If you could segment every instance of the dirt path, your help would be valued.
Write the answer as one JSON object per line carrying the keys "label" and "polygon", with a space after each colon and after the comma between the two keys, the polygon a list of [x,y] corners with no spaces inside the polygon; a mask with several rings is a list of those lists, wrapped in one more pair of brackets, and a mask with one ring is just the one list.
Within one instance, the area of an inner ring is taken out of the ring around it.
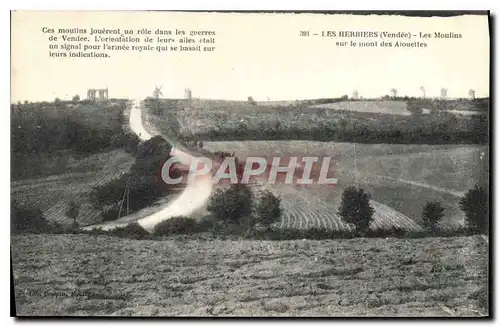
{"label": "dirt path", "polygon": [[[165,205],[157,208],[158,211],[136,220],[142,227],[149,231],[153,230],[156,225],[161,222],[170,218],[178,216],[187,216],[203,208],[206,204],[213,188],[212,181],[208,174],[206,178],[198,178],[193,183],[189,183],[179,197]],[[143,124],[140,100],[135,100],[130,112],[130,119],[129,124],[131,129],[143,142],[155,136],[154,134],[145,128]],[[182,157],[190,162],[198,160],[184,148],[181,150],[178,145],[174,145],[171,151],[172,156]],[[126,225],[130,222],[129,220],[89,226],[86,227],[87,230],[99,227],[105,230],[107,230]]]}

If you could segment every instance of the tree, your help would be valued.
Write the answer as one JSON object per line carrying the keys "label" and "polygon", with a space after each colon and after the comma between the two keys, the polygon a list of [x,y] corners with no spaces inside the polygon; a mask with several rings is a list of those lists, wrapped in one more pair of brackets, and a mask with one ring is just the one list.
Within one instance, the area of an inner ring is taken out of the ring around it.
{"label": "tree", "polygon": [[396,88],[392,88],[390,91],[394,99],[395,97],[396,99],[397,95],[398,92]]}
{"label": "tree", "polygon": [[275,222],[279,220],[282,214],[281,203],[281,199],[277,197],[269,190],[264,190],[261,194],[256,208],[257,222],[265,226],[269,229],[271,225]]}
{"label": "tree", "polygon": [[460,205],[461,209],[465,212],[467,225],[475,232],[488,233],[488,214],[489,210],[488,205],[488,193],[485,187],[476,185],[475,184],[474,188],[469,190],[460,200]]}
{"label": "tree", "polygon": [[73,95],[72,101],[76,103],[76,102],[80,101],[80,97],[77,93],[74,97]]}
{"label": "tree", "polygon": [[61,104],[61,99],[57,97],[56,97],[54,101],[54,104],[58,105]]}
{"label": "tree", "polygon": [[444,209],[439,201],[432,201],[425,204],[422,214],[422,220],[425,227],[430,231],[436,231],[438,222],[444,217]]}
{"label": "tree", "polygon": [[373,220],[374,209],[369,205],[370,195],[360,188],[359,189],[353,186],[350,186],[343,190],[341,205],[338,213],[344,221],[350,224],[354,224],[357,232],[364,232],[368,231]]}
{"label": "tree", "polygon": [[80,205],[73,201],[71,201],[68,205],[68,207],[65,213],[67,217],[73,220],[73,225],[72,223],[73,230],[74,232],[78,228],[78,224],[76,220],[79,214]]}
{"label": "tree", "polygon": [[224,231],[227,231],[228,224],[231,222],[235,223],[239,223],[242,218],[248,218],[252,211],[253,195],[249,187],[244,184],[232,184],[229,188],[216,190],[209,200],[207,210],[213,214],[216,221],[224,223]]}

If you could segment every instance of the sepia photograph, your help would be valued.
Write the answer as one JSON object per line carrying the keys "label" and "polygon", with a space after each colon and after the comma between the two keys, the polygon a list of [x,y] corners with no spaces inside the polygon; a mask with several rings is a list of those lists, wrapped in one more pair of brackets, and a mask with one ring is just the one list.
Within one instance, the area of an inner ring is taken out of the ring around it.
{"label": "sepia photograph", "polygon": [[328,12],[57,11],[20,11],[11,11],[10,174],[10,238],[12,302],[14,317],[217,317],[436,318],[491,317],[490,235],[491,193],[490,13],[486,11]]}

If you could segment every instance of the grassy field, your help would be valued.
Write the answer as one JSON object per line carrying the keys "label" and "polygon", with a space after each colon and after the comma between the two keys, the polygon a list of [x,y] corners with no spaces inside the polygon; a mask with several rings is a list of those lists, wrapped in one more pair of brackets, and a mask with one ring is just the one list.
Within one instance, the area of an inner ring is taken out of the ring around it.
{"label": "grassy field", "polygon": [[234,151],[236,156],[243,158],[250,156],[333,156],[330,166],[340,183],[332,188],[317,186],[295,190],[283,186],[279,187],[286,209],[281,226],[311,226],[317,224],[346,229],[336,212],[340,204],[341,191],[345,186],[357,183],[371,194],[373,200],[382,205],[374,204],[381,214],[376,213],[376,220],[372,228],[393,225],[397,221],[408,229],[416,229],[404,217],[408,217],[418,225],[423,207],[427,201],[439,200],[445,208],[445,216],[442,222],[443,228],[454,228],[462,226],[464,221],[464,213],[460,210],[459,203],[460,196],[476,183],[481,174],[480,168],[484,167],[479,155],[487,149],[483,146],[435,145],[420,145],[366,144],[302,141],[255,141],[229,142],[206,142],[204,148],[211,151]]}
{"label": "grassy field", "polygon": [[411,115],[411,112],[407,110],[407,103],[404,101],[400,101],[380,100],[378,101],[342,101],[333,103],[321,104],[314,105],[313,108],[324,108],[333,110],[352,111],[360,112],[377,113],[381,113],[397,115]]}
{"label": "grassy field", "polygon": [[21,104],[13,105],[12,112],[12,117],[22,121],[35,119],[41,122],[55,118],[59,118],[64,117],[70,121],[74,121],[84,125],[103,130],[107,130],[117,128],[121,128],[122,121],[119,114],[123,111],[127,104],[127,100],[116,99],[104,102],[90,102],[86,100],[74,103],[64,103],[58,104],[45,102]]}
{"label": "grassy field", "polygon": [[162,99],[148,102],[151,114],[157,117],[157,128],[166,134],[174,126],[183,137],[190,138],[197,134],[205,140],[217,141],[228,140],[305,140],[374,143],[430,144],[485,144],[487,137],[487,117],[463,117],[443,112],[429,115],[411,114],[405,100],[341,101],[314,105],[298,102],[294,104],[285,102],[267,105],[248,103],[250,102],[195,99],[190,100],[168,99]]}
{"label": "grassy field", "polygon": [[72,222],[65,214],[69,201],[75,201],[82,204],[77,220],[80,225],[86,225],[99,222],[100,216],[98,211],[93,208],[89,201],[89,195],[92,187],[104,184],[119,176],[130,169],[134,162],[134,157],[122,150],[114,150],[108,152],[94,155],[69,162],[69,167],[66,173],[42,178],[24,180],[11,183],[11,197],[20,204],[34,206],[41,209],[47,219],[61,223],[68,224]]}
{"label": "grassy field", "polygon": [[12,257],[13,261],[16,309],[18,315],[41,315],[184,316],[271,315],[339,316],[478,316],[486,314],[485,301],[487,297],[487,246],[481,237],[411,239],[365,239],[310,241],[266,241],[192,240],[136,241],[105,236],[71,235],[25,235],[12,237]]}

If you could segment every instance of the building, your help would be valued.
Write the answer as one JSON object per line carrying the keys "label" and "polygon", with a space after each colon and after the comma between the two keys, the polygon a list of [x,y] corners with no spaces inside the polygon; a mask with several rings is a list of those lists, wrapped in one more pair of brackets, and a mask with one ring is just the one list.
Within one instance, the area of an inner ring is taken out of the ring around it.
{"label": "building", "polygon": [[[92,100],[107,100],[108,98],[108,88],[104,88],[106,89],[88,89],[87,92],[87,99]],[[96,97],[96,94],[98,94],[98,97]]]}

